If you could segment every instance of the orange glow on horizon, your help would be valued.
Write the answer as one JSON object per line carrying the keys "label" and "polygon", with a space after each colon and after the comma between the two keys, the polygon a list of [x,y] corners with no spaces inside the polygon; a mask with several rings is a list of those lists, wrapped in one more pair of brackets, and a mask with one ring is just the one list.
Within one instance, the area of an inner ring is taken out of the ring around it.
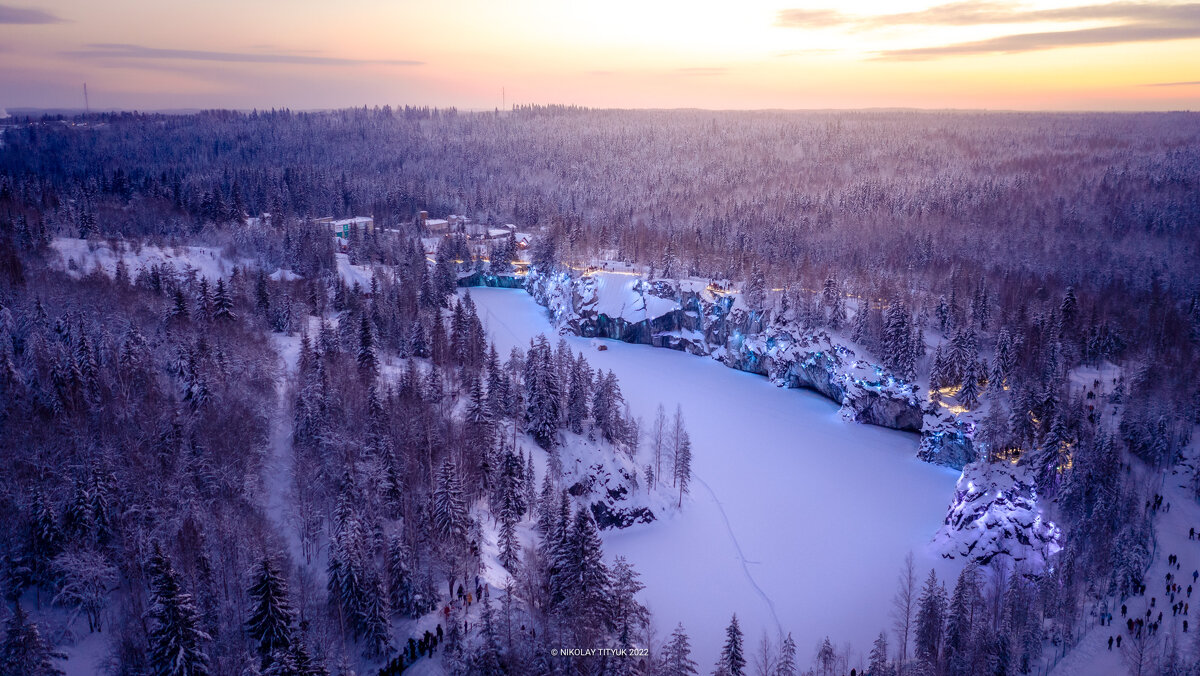
{"label": "orange glow on horizon", "polygon": [[[500,106],[502,88],[507,103],[558,102],[598,107],[726,109],[904,107],[937,108],[1153,110],[1195,108],[1200,96],[1200,55],[1200,26],[1172,29],[1168,39],[1142,39],[1139,27],[1159,19],[1077,16],[1098,5],[1052,2],[1013,5],[1007,16],[969,21],[940,19],[938,2],[847,2],[803,5],[785,0],[751,0],[741,3],[610,0],[605,3],[516,0],[507,3],[455,0],[435,4],[366,0],[338,5],[308,1],[242,3],[220,0],[198,6],[119,0],[100,6],[80,0],[47,0],[40,8],[48,19],[38,24],[0,24],[6,67],[0,75],[0,106],[82,106],[81,84],[87,81],[96,108],[265,107],[320,108],[389,103],[488,109]],[[978,43],[1099,29],[1119,31],[1105,43],[971,52]],[[1067,21],[1046,13],[1065,7],[1075,8]],[[912,58],[928,49],[968,51]]]}

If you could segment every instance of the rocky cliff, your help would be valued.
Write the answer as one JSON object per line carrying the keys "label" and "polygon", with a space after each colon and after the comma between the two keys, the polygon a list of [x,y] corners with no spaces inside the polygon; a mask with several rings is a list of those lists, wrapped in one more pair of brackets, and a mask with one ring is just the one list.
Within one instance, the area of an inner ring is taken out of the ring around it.
{"label": "rocky cliff", "polygon": [[769,321],[742,306],[735,296],[694,282],[647,281],[632,275],[602,272],[577,278],[564,273],[540,274],[534,272],[526,278],[525,289],[541,304],[547,307],[552,321],[562,331],[585,337],[599,337],[669,348],[712,357],[731,368],[762,375],[782,387],[811,389],[841,404],[843,417],[854,421],[918,433],[922,436],[919,456],[925,461],[961,469],[976,458],[971,438],[973,424],[957,419],[951,412],[921,396],[916,386],[899,380],[825,331],[805,331],[785,317]]}

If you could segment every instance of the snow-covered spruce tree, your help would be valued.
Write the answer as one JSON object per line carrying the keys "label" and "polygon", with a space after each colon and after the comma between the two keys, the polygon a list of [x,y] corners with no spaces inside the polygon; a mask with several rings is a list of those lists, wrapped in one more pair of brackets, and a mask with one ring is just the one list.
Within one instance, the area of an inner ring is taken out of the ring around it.
{"label": "snow-covered spruce tree", "polygon": [[744,655],[743,642],[743,635],[735,613],[732,616],[731,621],[726,630],[726,639],[712,673],[716,676],[744,676],[747,662]]}
{"label": "snow-covered spruce tree", "polygon": [[450,458],[446,458],[439,469],[432,497],[432,515],[434,528],[439,537],[445,540],[461,540],[466,538],[469,516],[461,477],[455,464]]}
{"label": "snow-covered spruce tree", "polygon": [[368,570],[369,578],[366,583],[361,616],[361,633],[364,646],[364,654],[369,657],[385,657],[391,650],[390,621],[390,607],[388,595],[382,577],[375,570]]}
{"label": "snow-covered spruce tree", "polygon": [[965,408],[969,410],[975,410],[979,405],[979,382],[975,360],[970,360],[966,364],[962,372],[962,386],[957,395],[958,402]]}
{"label": "snow-covered spruce tree", "polygon": [[778,658],[773,676],[797,676],[796,653],[796,645],[791,633],[789,632],[780,645]]}
{"label": "snow-covered spruce tree", "polygon": [[536,529],[541,539],[543,549],[549,549],[550,542],[555,526],[559,501],[558,492],[550,473],[546,472],[543,476],[542,486],[537,503],[536,516]]}
{"label": "snow-covered spruce tree", "polygon": [[25,676],[62,676],[64,672],[55,665],[55,660],[66,659],[66,655],[56,650],[52,644],[42,636],[37,624],[32,621],[18,602],[14,606],[12,616],[6,621],[4,641],[0,643],[0,673]]}
{"label": "snow-covered spruce tree", "polygon": [[869,663],[866,672],[867,676],[890,676],[891,672],[890,665],[888,659],[888,643],[886,633],[882,631],[875,640],[871,651],[869,655]]}
{"label": "snow-covered spruce tree", "polygon": [[644,587],[640,580],[640,575],[623,556],[616,556],[611,570],[610,619],[609,624],[616,628],[616,634],[640,635],[650,620],[649,610],[637,600],[636,596]]}
{"label": "snow-covered spruce tree", "polygon": [[375,348],[375,340],[369,316],[365,313],[361,316],[357,357],[358,368],[365,381],[370,382],[377,376],[379,362]]}
{"label": "snow-covered spruce tree", "polygon": [[895,300],[889,306],[885,314],[883,343],[884,359],[888,368],[900,378],[910,380],[914,377],[916,356],[912,339],[912,332],[908,310],[902,301]]}
{"label": "snow-covered spruce tree", "polygon": [[681,508],[683,495],[690,492],[690,485],[692,477],[692,450],[690,438],[685,428],[680,434],[675,455],[675,471],[674,480],[679,489],[677,506]]}
{"label": "snow-covered spruce tree", "polygon": [[976,632],[981,618],[977,617],[983,605],[983,599],[979,587],[977,563],[970,560],[960,573],[951,597],[947,612],[943,653],[943,657],[948,673],[952,676],[969,676],[973,669]]}
{"label": "snow-covered spruce tree", "polygon": [[745,302],[751,312],[760,315],[764,312],[766,300],[766,282],[761,268],[756,260],[753,265],[745,293]]}
{"label": "snow-covered spruce tree", "polygon": [[481,676],[501,676],[507,672],[501,662],[501,652],[495,624],[494,613],[489,600],[483,599],[480,608],[480,628],[478,636],[479,644],[472,654],[469,661],[469,672]]}
{"label": "snow-covered spruce tree", "polygon": [[489,349],[486,365],[487,391],[487,409],[496,420],[506,418],[510,407],[508,402],[511,396],[510,391],[510,381],[501,364],[494,344]]}
{"label": "snow-covered spruce tree", "polygon": [[555,372],[552,351],[548,341],[544,335],[540,335],[532,342],[526,358],[524,373],[524,382],[526,397],[525,428],[543,448],[549,449],[553,446],[561,418],[560,403],[560,382]]}
{"label": "snow-covered spruce tree", "polygon": [[516,535],[516,525],[520,520],[526,509],[523,487],[524,477],[524,470],[518,457],[510,451],[505,451],[496,496],[493,506],[496,517],[500,524],[499,542],[501,563],[510,571],[514,571],[520,559],[520,545]]}
{"label": "snow-covered spruce tree", "polygon": [[277,652],[286,653],[291,647],[293,639],[292,626],[295,618],[288,595],[287,581],[272,557],[264,557],[254,574],[253,582],[249,590],[251,613],[246,623],[246,629],[266,667],[272,655]]}
{"label": "snow-covered spruce tree", "polygon": [[422,603],[417,591],[411,551],[399,535],[393,535],[389,540],[387,556],[388,590],[391,611],[405,617],[418,617],[431,609],[427,602]]}
{"label": "snow-covered spruce tree", "polygon": [[596,378],[595,389],[592,401],[592,414],[596,427],[607,441],[612,442],[622,437],[623,419],[621,415],[623,399],[616,377],[611,370],[602,375],[598,373]]}
{"label": "snow-covered spruce tree", "polygon": [[571,625],[578,641],[596,640],[602,633],[610,618],[611,587],[609,570],[603,560],[602,542],[597,528],[589,510],[581,507],[576,513],[562,564],[566,586],[564,606],[571,619]]}
{"label": "snow-covered spruce tree", "polygon": [[592,389],[592,376],[590,368],[584,356],[580,354],[577,360],[573,362],[570,375],[567,400],[567,426],[570,431],[576,434],[582,434],[584,425],[588,419],[589,413],[589,400]]}
{"label": "snow-covered spruce tree", "polygon": [[672,633],[668,642],[663,646],[659,662],[660,668],[657,673],[663,676],[693,676],[698,673],[696,662],[691,659],[691,652],[690,641],[683,624],[679,623]]}
{"label": "snow-covered spruce tree", "polygon": [[917,604],[915,635],[916,657],[932,669],[937,669],[941,654],[947,601],[944,587],[938,583],[935,571],[931,569]]}
{"label": "snow-covered spruce tree", "polygon": [[207,653],[205,649],[210,637],[200,628],[200,619],[191,595],[183,590],[180,578],[169,559],[156,552],[153,563],[149,567],[152,573],[150,599],[150,607],[147,614],[149,622],[149,663],[154,676],[204,676],[209,673]]}

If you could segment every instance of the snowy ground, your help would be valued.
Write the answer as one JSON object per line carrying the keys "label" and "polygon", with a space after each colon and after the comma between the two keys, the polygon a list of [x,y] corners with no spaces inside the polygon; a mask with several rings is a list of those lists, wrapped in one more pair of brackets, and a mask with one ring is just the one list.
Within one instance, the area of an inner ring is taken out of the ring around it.
{"label": "snowy ground", "polygon": [[[77,277],[87,274],[98,267],[110,276],[114,275],[118,261],[124,260],[132,277],[136,277],[139,270],[150,266],[172,264],[181,274],[193,269],[199,275],[212,281],[219,277],[228,277],[237,262],[227,259],[219,249],[199,246],[185,246],[162,248],[151,245],[142,246],[137,252],[127,245],[120,251],[114,251],[107,241],[92,241],[73,238],[60,237],[54,239],[50,246],[61,256],[61,264],[65,267],[73,260],[76,267],[70,270],[71,275]],[[245,265],[251,261],[241,261]]]}
{"label": "snowy ground", "polygon": [[[730,614],[737,611],[750,646],[756,646],[761,633],[793,632],[803,661],[826,634],[839,646],[850,641],[864,655],[880,630],[890,626],[889,612],[897,574],[906,553],[913,550],[921,578],[932,564],[953,579],[959,564],[936,559],[926,546],[943,520],[959,472],[916,460],[916,436],[840,420],[837,405],[811,392],[778,389],[763,378],[726,368],[715,361],[664,349],[606,341],[607,351],[597,351],[591,339],[569,338],[573,348],[584,352],[593,368],[612,369],[619,377],[625,397],[647,428],[660,401],[670,412],[681,403],[694,444],[696,483],[682,513],[669,514],[653,524],[605,534],[607,555],[625,555],[642,575],[660,641],[680,620],[689,629],[699,666],[706,671],[716,658]],[[482,319],[502,355],[516,345],[526,349],[532,335],[554,333],[544,310],[521,290],[470,289]]]}
{"label": "snowy ground", "polygon": [[[1163,495],[1164,507],[1156,513],[1154,559],[1145,577],[1146,595],[1124,599],[1110,599],[1108,609],[1114,616],[1112,626],[1099,626],[1097,619],[1089,613],[1086,619],[1086,632],[1075,647],[1050,670],[1051,676],[1122,676],[1130,672],[1127,662],[1115,646],[1110,651],[1107,644],[1109,636],[1123,635],[1125,640],[1130,639],[1119,610],[1123,602],[1128,608],[1128,617],[1143,617],[1154,600],[1153,617],[1163,614],[1162,626],[1151,645],[1150,653],[1156,660],[1165,654],[1173,642],[1181,655],[1196,655],[1200,648],[1200,585],[1196,583],[1190,598],[1186,592],[1187,585],[1193,585],[1193,573],[1200,573],[1200,538],[1189,540],[1189,528],[1200,530],[1200,506],[1193,497],[1189,482],[1199,460],[1193,446],[1189,451],[1193,456],[1171,470],[1162,483],[1156,482],[1146,488],[1152,494],[1156,492]],[[1197,603],[1197,612],[1173,616],[1171,609],[1173,602],[1165,593],[1165,574],[1173,572],[1177,582],[1185,591],[1176,595],[1175,602]],[[1176,566],[1168,566],[1168,557],[1173,554],[1180,560]],[[1183,620],[1189,623],[1188,632],[1183,631]]]}

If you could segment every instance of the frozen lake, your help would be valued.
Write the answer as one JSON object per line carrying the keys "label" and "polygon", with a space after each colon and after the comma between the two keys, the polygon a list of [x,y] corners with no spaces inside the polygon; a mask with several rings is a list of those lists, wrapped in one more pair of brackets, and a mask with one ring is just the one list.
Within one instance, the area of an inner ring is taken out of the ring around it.
{"label": "frozen lake", "polygon": [[[915,552],[919,583],[935,564],[940,574],[956,575],[957,563],[933,559],[925,549],[942,522],[959,472],[916,460],[917,436],[841,420],[835,403],[808,391],[779,389],[761,377],[729,369],[711,359],[665,349],[606,341],[607,351],[596,350],[591,339],[567,337],[573,348],[584,353],[593,368],[610,369],[618,376],[624,396],[647,430],[660,401],[670,414],[681,403],[694,446],[695,483],[681,513],[667,514],[651,525],[604,533],[607,557],[624,555],[635,565],[647,587],[642,598],[652,610],[660,642],[681,620],[689,632],[700,671],[707,674],[720,649],[731,612],[737,613],[745,633],[747,659],[751,659],[764,630],[776,641],[778,631],[793,633],[801,666],[809,663],[819,641],[828,635],[839,648],[849,641],[864,656],[880,629],[891,629],[890,610],[898,573],[907,552]],[[545,311],[523,290],[472,288],[481,319],[504,359],[514,345],[527,349],[530,338],[544,332],[557,342]]]}

